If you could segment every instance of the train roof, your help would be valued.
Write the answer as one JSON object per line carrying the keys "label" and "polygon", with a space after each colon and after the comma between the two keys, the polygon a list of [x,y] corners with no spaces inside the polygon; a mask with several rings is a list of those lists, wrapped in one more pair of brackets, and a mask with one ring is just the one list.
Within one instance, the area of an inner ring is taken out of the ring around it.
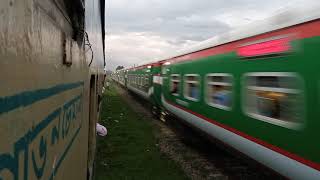
{"label": "train roof", "polygon": [[255,21],[254,22],[220,35],[215,36],[209,39],[196,44],[190,47],[180,50],[168,55],[158,58],[153,61],[140,64],[133,68],[138,68],[144,66],[152,64],[156,64],[162,61],[164,61],[206,49],[225,44],[246,38],[251,37],[273,31],[296,25],[307,22],[315,20],[320,18],[320,2],[312,4],[305,4],[299,7],[296,7],[266,19],[265,20]]}

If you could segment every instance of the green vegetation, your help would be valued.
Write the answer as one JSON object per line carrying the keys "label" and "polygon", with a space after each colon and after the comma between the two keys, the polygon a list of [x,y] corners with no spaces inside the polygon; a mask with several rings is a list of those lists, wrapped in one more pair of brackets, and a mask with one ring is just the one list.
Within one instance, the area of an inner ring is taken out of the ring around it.
{"label": "green vegetation", "polygon": [[157,141],[154,135],[154,128],[152,125],[152,121],[134,112],[121,98],[112,85],[104,96],[102,107],[102,119],[101,123],[107,127],[108,131],[108,135],[105,137],[98,137],[97,142],[96,167],[95,172],[95,180],[106,180],[137,179],[141,180],[146,179],[158,180],[171,179],[188,179],[179,166],[173,161],[169,159],[163,154],[162,154],[157,146]]}

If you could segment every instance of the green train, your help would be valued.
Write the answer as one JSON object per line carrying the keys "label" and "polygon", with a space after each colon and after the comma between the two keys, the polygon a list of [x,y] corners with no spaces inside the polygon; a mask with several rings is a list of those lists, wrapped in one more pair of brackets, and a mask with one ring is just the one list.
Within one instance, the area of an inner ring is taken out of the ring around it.
{"label": "green train", "polygon": [[320,179],[320,145],[317,141],[320,127],[319,105],[320,101],[320,56],[319,52],[320,42],[320,15],[319,6],[302,10],[296,9],[276,16],[262,22],[215,37],[166,58],[162,58],[151,63],[115,72],[112,76],[118,82],[120,78],[123,84],[127,89],[144,98],[152,104],[154,112],[169,112],[199,130],[220,141],[224,144],[238,151],[290,179]]}

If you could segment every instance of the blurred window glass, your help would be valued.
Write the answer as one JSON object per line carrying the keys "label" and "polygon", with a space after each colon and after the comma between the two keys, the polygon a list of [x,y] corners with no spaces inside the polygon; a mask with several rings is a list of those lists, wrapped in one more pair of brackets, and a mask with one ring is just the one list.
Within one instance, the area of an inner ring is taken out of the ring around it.
{"label": "blurred window glass", "polygon": [[149,86],[148,75],[145,75],[145,86],[149,87],[147,86]]}
{"label": "blurred window glass", "polygon": [[254,118],[284,127],[294,129],[300,126],[301,121],[302,117],[302,108],[303,108],[300,81],[296,74],[292,73],[269,73],[250,73],[245,76],[245,105],[246,113]]}
{"label": "blurred window glass", "polygon": [[194,101],[199,100],[200,95],[199,80],[199,75],[193,74],[189,74],[185,75],[185,81],[184,95],[187,99],[192,100]]}
{"label": "blurred window glass", "polygon": [[137,82],[137,77],[138,76],[134,75],[134,83],[136,86]]}
{"label": "blurred window glass", "polygon": [[221,109],[228,110],[230,110],[232,105],[232,80],[233,78],[231,74],[221,73],[213,73],[207,75],[207,103],[211,106]]}
{"label": "blurred window glass", "polygon": [[170,91],[172,95],[178,96],[180,91],[180,75],[176,74],[172,74],[171,77],[171,82]]}

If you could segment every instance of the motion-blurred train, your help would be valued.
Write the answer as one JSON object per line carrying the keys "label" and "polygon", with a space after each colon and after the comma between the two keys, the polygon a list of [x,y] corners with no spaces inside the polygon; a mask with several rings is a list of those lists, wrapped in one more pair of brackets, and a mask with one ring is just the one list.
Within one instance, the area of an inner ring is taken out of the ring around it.
{"label": "motion-blurred train", "polygon": [[273,17],[210,39],[190,48],[183,50],[172,55],[143,65],[114,72],[111,77],[137,95],[142,97],[149,101],[153,107],[153,112],[158,113],[166,111],[178,117],[183,121],[234,149],[290,179],[320,179],[320,143],[318,143],[320,124],[319,106],[320,102],[320,6],[320,2],[318,6],[296,9],[281,13]]}
{"label": "motion-blurred train", "polygon": [[104,24],[105,4],[104,0],[5,0],[0,2],[0,75],[0,179],[5,180],[66,179],[92,179],[96,134],[95,130],[96,122],[99,117],[99,104],[104,78],[104,67],[105,63],[104,56]]}

